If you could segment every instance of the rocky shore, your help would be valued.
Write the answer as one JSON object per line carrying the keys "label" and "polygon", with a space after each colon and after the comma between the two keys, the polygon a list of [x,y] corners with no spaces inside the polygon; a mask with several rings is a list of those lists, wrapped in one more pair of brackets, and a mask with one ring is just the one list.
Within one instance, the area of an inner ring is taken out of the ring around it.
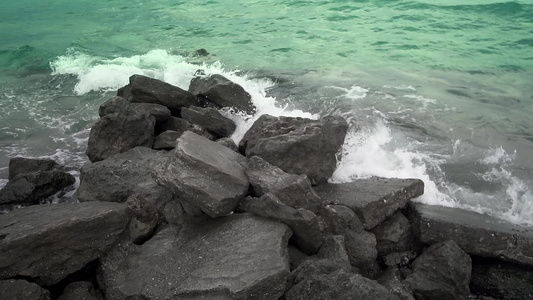
{"label": "rocky shore", "polygon": [[54,299],[127,300],[170,299],[400,299],[404,300],[465,299],[533,299],[533,229],[511,224],[483,215],[459,209],[424,205],[410,201],[424,193],[424,183],[418,179],[371,178],[340,184],[327,183],[337,164],[348,126],[342,117],[326,116],[318,120],[263,115],[259,117],[237,146],[230,137],[237,126],[227,115],[227,109],[252,114],[256,112],[250,96],[242,87],[219,75],[206,76],[199,70],[188,91],[138,74],[99,108],[100,118],[91,130],[87,152],[90,162],[81,168],[76,203],[43,204],[51,196],[60,198],[65,191],[71,190],[75,180],[65,167],[48,160],[13,158],[9,166],[9,182],[0,192],[0,207],[6,212],[0,215],[0,299],[43,300]]}

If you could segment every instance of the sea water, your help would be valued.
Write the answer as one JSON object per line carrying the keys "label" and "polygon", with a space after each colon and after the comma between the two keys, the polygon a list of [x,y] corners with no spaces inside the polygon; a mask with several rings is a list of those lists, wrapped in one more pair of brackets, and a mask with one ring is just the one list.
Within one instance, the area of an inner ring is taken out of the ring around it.
{"label": "sea water", "polygon": [[[259,112],[254,116],[227,114],[239,124],[233,139],[237,142],[257,117],[262,113],[313,118],[331,114],[344,116],[350,125],[338,167],[330,182],[346,182],[371,176],[419,178],[425,181],[425,194],[416,200],[424,203],[466,208],[518,223],[533,225],[533,1],[379,0],[372,1],[338,0],[212,0],[208,1],[124,0],[19,0],[0,2],[0,188],[7,182],[9,159],[16,156],[51,158],[72,168],[73,174],[88,161],[84,153],[90,128],[96,122],[98,106],[116,93],[116,89],[126,84],[131,74],[142,74],[157,78],[186,89],[196,70],[203,69],[208,74],[221,74],[241,85],[251,94]],[[197,49],[206,49],[209,55],[198,55]]]}

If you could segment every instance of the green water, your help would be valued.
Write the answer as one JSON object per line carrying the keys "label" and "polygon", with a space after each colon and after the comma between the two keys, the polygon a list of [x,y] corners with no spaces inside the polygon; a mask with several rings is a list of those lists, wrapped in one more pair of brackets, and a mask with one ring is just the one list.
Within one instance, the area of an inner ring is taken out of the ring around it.
{"label": "green water", "polygon": [[[424,177],[428,187],[425,202],[462,205],[520,222],[533,222],[533,70],[533,1],[439,1],[348,1],[344,0],[278,1],[188,1],[20,0],[0,2],[0,186],[6,182],[8,158],[19,155],[50,157],[77,168],[87,162],[84,153],[89,128],[97,117],[97,108],[135,73],[143,73],[186,88],[194,70],[201,67],[233,77],[251,91],[257,104],[273,101],[277,107],[285,107],[288,115],[298,110],[314,114],[341,114],[353,123],[352,133],[345,146],[346,160],[340,165],[337,180],[369,175]],[[194,51],[203,48],[211,54],[206,57],[194,57]],[[381,151],[383,158],[364,155]],[[355,160],[355,153],[365,161]]]}

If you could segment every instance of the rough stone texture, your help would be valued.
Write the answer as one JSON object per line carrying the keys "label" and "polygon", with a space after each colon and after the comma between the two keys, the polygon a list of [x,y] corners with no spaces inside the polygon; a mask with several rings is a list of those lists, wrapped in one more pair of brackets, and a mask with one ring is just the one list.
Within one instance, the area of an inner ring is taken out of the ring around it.
{"label": "rough stone texture", "polygon": [[366,278],[358,274],[353,274],[342,269],[338,269],[330,272],[320,272],[312,273],[302,272],[296,278],[293,287],[285,293],[285,300],[310,300],[337,299],[386,300],[398,300],[399,298],[391,293],[384,287],[379,284],[375,281]]}
{"label": "rough stone texture", "polygon": [[411,225],[409,221],[402,213],[398,211],[391,217],[373,229],[372,231],[376,237],[378,255],[382,256],[394,252],[401,252],[416,249],[415,240]]}
{"label": "rough stone texture", "polygon": [[323,224],[325,230],[335,235],[343,234],[346,230],[352,230],[358,232],[363,231],[363,225],[355,213],[349,208],[345,206],[341,205],[327,205],[322,207],[321,208],[319,214],[321,216]]}
{"label": "rough stone texture", "polygon": [[382,264],[388,267],[409,268],[411,267],[411,263],[416,259],[418,255],[416,252],[412,251],[405,251],[403,252],[394,252],[380,257],[381,261]]}
{"label": "rough stone texture", "polygon": [[485,257],[505,258],[506,260],[533,266],[533,232],[531,228],[509,223],[492,217],[460,209],[426,205],[417,203],[412,205],[413,228],[417,237],[425,244],[431,244],[450,239],[455,241],[463,250],[470,254]]}
{"label": "rough stone texture", "polygon": [[246,211],[262,217],[277,220],[289,226],[293,232],[292,240],[296,246],[305,253],[311,255],[317,253],[322,243],[321,231],[319,226],[318,217],[310,211],[302,209],[296,209],[281,202],[275,195],[269,193],[259,198],[246,197],[241,203],[240,208]]}
{"label": "rough stone texture", "polygon": [[371,233],[363,230],[358,232],[350,230],[344,232],[346,249],[351,265],[357,267],[362,275],[370,278],[374,278],[378,271],[377,258],[376,241],[375,236]]}
{"label": "rough stone texture", "polygon": [[172,115],[179,116],[179,113],[182,107],[197,106],[199,105],[194,95],[182,89],[159,80],[140,75],[134,75],[129,78],[129,84],[119,89],[117,95],[123,97],[133,103],[156,103],[167,107],[171,111]]}
{"label": "rough stone texture", "polygon": [[337,162],[336,154],[343,145],[348,126],[346,121],[342,117],[330,116],[316,120],[287,117],[275,117],[268,115],[262,115],[245,134],[239,145],[241,153],[245,153],[247,157],[258,155],[273,165],[277,166],[287,173],[307,175],[312,184],[325,184],[336,168]]}
{"label": "rough stone texture", "polygon": [[317,255],[318,259],[326,259],[335,261],[345,265],[346,269],[350,269],[350,262],[345,246],[345,237],[342,235],[324,235],[323,242]]}
{"label": "rough stone texture", "polygon": [[189,107],[191,108],[183,108],[181,112],[182,118],[190,123],[198,125],[214,134],[218,138],[224,137],[228,137],[234,132],[236,128],[236,124],[232,120],[225,117],[217,110],[213,108]]}
{"label": "rough stone texture", "polygon": [[417,258],[413,264],[413,273],[406,278],[406,282],[412,290],[416,299],[448,300],[455,299],[466,299],[469,295],[469,284],[471,276],[472,265],[470,256],[463,251],[454,241],[447,241],[441,243],[435,244],[427,248],[422,255]]}
{"label": "rough stone texture", "polygon": [[96,292],[91,282],[83,281],[77,281],[79,282],[74,282],[66,286],[64,290],[62,295],[57,300],[103,300],[100,294]]}
{"label": "rough stone texture", "polygon": [[48,159],[37,159],[20,157],[10,158],[9,165],[9,172],[8,179],[11,180],[15,178],[15,177],[20,174],[38,172],[51,171],[58,168],[59,166],[54,160]]}
{"label": "rough stone texture", "polygon": [[131,194],[135,194],[152,203],[157,205],[159,212],[173,197],[171,189],[161,185],[157,181],[155,171],[162,168],[167,164],[170,159],[171,153],[164,151],[158,151],[143,147],[137,147],[124,153],[118,154],[100,162],[87,164],[82,167],[80,171],[80,185],[77,192],[77,197],[80,202],[94,201],[125,202]]}
{"label": "rough stone texture", "polygon": [[177,139],[181,136],[183,132],[168,130],[163,132],[159,135],[155,137],[154,143],[153,145],[153,149],[158,150],[170,150],[175,148],[177,143]]}
{"label": "rough stone texture", "polygon": [[231,138],[219,138],[221,139],[217,139],[216,142],[236,152],[238,152],[238,147],[235,143]]}
{"label": "rough stone texture", "polygon": [[274,166],[257,156],[254,156],[250,158],[246,173],[250,181],[252,188],[252,194],[258,198],[268,193],[272,193],[282,202],[295,208],[302,208],[317,213],[322,201],[314,191],[308,178],[304,175],[287,174],[279,168]]}
{"label": "rough stone texture", "polygon": [[37,283],[45,285],[54,285],[66,276],[79,270],[88,263],[98,258],[111,248],[126,229],[130,218],[130,211],[124,204],[99,202],[89,203],[44,205],[22,208],[0,216],[0,275],[0,279],[10,278],[16,276],[27,276],[35,279]]}
{"label": "rough stone texture", "polygon": [[360,179],[349,183],[335,184],[330,184],[314,188],[318,195],[327,203],[329,203],[346,206],[353,210],[364,224],[365,229],[370,230],[392,215],[398,210],[406,206],[408,200],[423,194],[424,190],[424,182],[418,179],[409,179],[383,178],[374,177],[366,179]]}
{"label": "rough stone texture", "polygon": [[143,245],[127,252],[115,251],[104,259],[99,277],[100,285],[106,287],[106,296],[108,300],[131,298],[137,299],[278,299],[283,293],[289,273],[289,264],[287,250],[287,243],[292,231],[284,224],[247,214],[234,214],[228,217],[213,219],[202,218],[187,221],[181,231],[170,227],[165,228]]}
{"label": "rough stone texture", "polygon": [[71,174],[56,170],[49,171],[28,173],[20,173],[9,181],[0,191],[0,205],[9,204],[37,204],[42,200],[44,200],[74,183],[75,179]]}
{"label": "rough stone texture", "polygon": [[533,267],[505,262],[499,260],[473,257],[473,265],[470,286],[471,291],[475,294],[489,296],[497,299],[510,300],[533,299]]}
{"label": "rough stone texture", "polygon": [[[106,114],[98,120],[91,129],[86,153],[92,163],[103,160],[115,154],[124,152],[137,146],[141,146],[152,147],[154,139],[155,118],[139,107],[130,104],[124,105],[115,113]],[[117,109],[114,103],[113,108],[108,110]],[[115,97],[107,101],[115,101]],[[103,106],[108,105],[104,102]]]}
{"label": "rough stone texture", "polygon": [[209,76],[199,76],[192,79],[189,88],[189,92],[202,98],[208,102],[212,103],[219,107],[231,107],[249,114],[255,113],[256,109],[251,100],[251,95],[247,92],[239,85],[218,74],[214,74]]}
{"label": "rough stone texture", "polygon": [[390,292],[397,296],[402,300],[415,300],[412,292],[408,286],[403,282],[401,274],[397,268],[392,267],[387,269],[381,274],[377,280],[380,284],[387,288]]}
{"label": "rough stone texture", "polygon": [[158,212],[157,208],[155,204],[137,195],[131,195],[126,202],[128,206],[133,213],[133,217],[129,225],[129,231],[130,237],[135,244],[140,244],[151,237],[152,233],[158,222]]}
{"label": "rough stone texture", "polygon": [[17,280],[12,279],[8,280],[0,280],[0,299],[5,300],[50,300],[52,299],[49,292],[38,285],[37,284],[28,282],[24,280]]}
{"label": "rough stone texture", "polygon": [[204,137],[211,140],[215,140],[215,137],[209,132],[197,125],[189,123],[189,122],[183,119],[175,117],[172,117],[167,120],[156,126],[155,131],[156,135],[169,130],[178,132],[181,134],[186,131],[191,131]]}
{"label": "rough stone texture", "polygon": [[290,245],[289,244],[288,251],[291,268],[290,267],[291,271],[295,269],[310,256],[304,253],[299,249],[294,246]]}

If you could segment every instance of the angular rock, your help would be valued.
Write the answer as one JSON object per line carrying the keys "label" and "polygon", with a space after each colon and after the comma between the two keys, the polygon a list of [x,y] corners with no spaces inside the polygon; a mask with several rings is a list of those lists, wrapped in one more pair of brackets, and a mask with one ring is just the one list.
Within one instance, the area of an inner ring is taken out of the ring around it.
{"label": "angular rock", "polygon": [[160,134],[165,131],[175,131],[181,134],[188,130],[211,140],[215,140],[215,137],[209,132],[197,125],[189,123],[189,122],[183,119],[175,117],[172,117],[158,125],[155,130],[156,134]]}
{"label": "angular rock", "polygon": [[371,177],[367,179],[359,179],[349,183],[333,184],[326,185],[315,188],[316,193],[326,202],[334,204],[347,206],[354,211],[364,224],[365,229],[369,230],[377,226],[387,218],[391,216],[398,210],[406,206],[408,200],[423,194],[424,190],[424,182],[418,179],[404,179]]}
{"label": "angular rock", "polygon": [[283,293],[289,273],[289,264],[287,250],[287,243],[291,233],[289,228],[284,224],[246,214],[235,214],[227,217],[212,219],[201,218],[187,221],[181,231],[170,227],[165,228],[143,245],[125,253],[119,251],[113,252],[103,260],[99,277],[100,285],[106,287],[106,300],[125,299],[187,299],[278,299]]}
{"label": "angular rock", "polygon": [[240,206],[240,209],[254,214],[263,217],[277,220],[289,226],[293,232],[293,240],[300,250],[309,255],[316,254],[321,246],[322,242],[321,232],[317,216],[310,211],[302,209],[296,209],[283,203],[274,194],[268,193],[260,198],[245,197]]}
{"label": "angular rock", "polygon": [[347,252],[345,248],[345,237],[341,235],[324,235],[323,242],[317,255],[318,258],[331,260],[339,262],[339,264],[344,264],[346,267],[346,269],[350,269],[350,261]]}
{"label": "angular rock", "polygon": [[294,246],[290,245],[289,244],[288,251],[289,259],[291,268],[290,266],[291,271],[295,269],[310,256],[304,253],[299,249]]}
{"label": "angular rock", "polygon": [[0,216],[0,275],[0,279],[4,279],[19,276],[31,277],[39,284],[50,286],[55,284],[68,275],[81,269],[88,263],[100,257],[112,247],[119,239],[127,227],[130,217],[129,209],[124,204],[99,202],[90,203],[43,205],[22,208]]}
{"label": "angular rock", "polygon": [[102,117],[112,114],[117,114],[126,113],[128,108],[132,108],[136,110],[143,111],[148,113],[155,118],[157,125],[167,120],[171,117],[171,113],[169,109],[165,106],[159,104],[151,103],[132,103],[128,101],[124,98],[119,96],[116,96],[111,98],[102,104],[99,108],[99,116]]}
{"label": "angular rock", "polygon": [[214,74],[209,76],[198,76],[192,79],[189,88],[189,92],[202,98],[208,102],[213,103],[219,107],[230,107],[251,114],[255,113],[256,109],[252,102],[250,94],[244,90],[241,86],[229,80],[223,76],[218,74]]}
{"label": "angular rock", "polygon": [[177,139],[184,133],[182,132],[175,131],[169,130],[163,132],[159,135],[155,137],[154,143],[153,145],[153,149],[158,150],[170,150],[175,148],[177,143]]}
{"label": "angular rock", "polygon": [[[145,111],[133,105],[126,105],[117,113],[106,114],[96,122],[91,129],[86,153],[92,163],[103,160],[115,154],[125,152],[137,146],[153,147],[154,138],[155,118]],[[108,101],[114,101],[114,97],[112,99]]]}
{"label": "angular rock", "polygon": [[321,200],[314,191],[308,178],[304,175],[287,174],[278,167],[273,166],[258,156],[254,156],[250,158],[246,173],[251,183],[254,197],[260,197],[268,193],[272,193],[284,203],[295,208],[302,208],[316,213],[321,204]]}
{"label": "angular rock", "polygon": [[501,260],[473,257],[473,265],[470,286],[472,293],[479,295],[489,296],[498,299],[510,300],[529,299],[533,299],[533,267],[521,265],[501,261]]}
{"label": "angular rock", "polygon": [[484,257],[492,257],[533,266],[533,230],[529,227],[521,226],[488,216],[456,208],[451,208],[413,203],[412,216],[414,233],[424,244],[431,244],[441,242],[449,239],[453,240],[467,253]]}
{"label": "angular rock", "polygon": [[416,252],[412,251],[406,251],[402,252],[393,252],[381,257],[380,256],[381,262],[382,264],[388,267],[409,268],[411,268],[411,263],[416,259],[418,255]]}
{"label": "angular rock", "polygon": [[57,170],[50,171],[27,173],[20,173],[9,181],[0,191],[0,205],[9,204],[37,204],[41,201],[49,197],[75,183],[75,179],[71,174]]}
{"label": "angular rock", "polygon": [[258,155],[271,164],[277,166],[287,173],[307,175],[313,185],[326,183],[336,169],[337,161],[336,155],[343,144],[348,126],[347,122],[341,117],[333,116],[324,117],[319,120],[287,117],[275,117],[268,115],[262,115],[245,134],[239,145],[240,150],[248,157]]}
{"label": "angular rock", "polygon": [[315,274],[306,276],[295,282],[294,286],[285,293],[285,300],[304,300],[343,299],[350,299],[373,300],[379,299],[384,300],[398,300],[398,297],[392,294],[384,287],[375,281],[366,278],[358,274],[349,273],[341,269],[328,274]]}
{"label": "angular rock", "polygon": [[147,112],[156,119],[156,124],[159,124],[167,120],[171,117],[171,113],[169,109],[165,106],[159,104],[151,103],[134,103],[134,106],[139,108]]}
{"label": "angular rock", "polygon": [[129,233],[132,240],[134,244],[140,244],[151,237],[154,229],[158,222],[158,212],[155,204],[148,201],[137,195],[133,194],[128,199],[126,203],[130,209],[134,213],[129,225]]}
{"label": "angular rock", "polygon": [[214,141],[236,152],[238,152],[238,148],[234,141],[230,138],[221,138]]}
{"label": "angular rock", "polygon": [[469,284],[471,276],[472,265],[470,256],[463,251],[454,241],[446,241],[446,242],[435,244],[427,248],[422,255],[415,260],[413,264],[413,274],[409,275],[406,282],[412,290],[417,299],[447,300],[456,299],[465,299],[470,295]]}
{"label": "angular rock", "polygon": [[57,299],[60,300],[103,300],[103,298],[94,288],[92,282],[82,281],[77,281],[79,282],[74,282],[66,286],[62,295]]}
{"label": "angular rock", "polygon": [[402,300],[415,300],[412,292],[410,289],[403,281],[401,274],[398,269],[393,267],[387,269],[381,274],[377,280],[380,284],[387,288],[390,292],[397,296]]}
{"label": "angular rock", "polygon": [[37,284],[28,282],[24,280],[17,280],[12,279],[8,280],[0,280],[0,299],[9,300],[51,300],[50,292],[47,290],[42,288]]}
{"label": "angular rock", "polygon": [[335,235],[340,235],[349,230],[360,232],[364,230],[362,223],[354,212],[349,208],[345,206],[341,205],[326,205],[321,208],[319,213],[322,219],[323,225],[325,230]]}
{"label": "angular rock", "polygon": [[182,202],[199,208],[205,213],[212,217],[226,216],[235,209],[248,192],[249,181],[244,171],[247,159],[241,155],[225,147],[187,130],[178,140],[177,146],[173,152],[175,156],[157,173],[158,180],[163,184],[172,187]]}
{"label": "angular rock", "polygon": [[374,278],[378,271],[377,259],[376,240],[373,234],[364,230],[359,232],[349,230],[343,233],[345,237],[345,246],[351,265],[357,267],[362,275],[370,278]]}
{"label": "angular rock", "polygon": [[394,252],[400,252],[417,249],[415,242],[414,234],[409,220],[400,212],[396,212],[394,215],[373,229],[372,231],[376,237],[378,255],[382,256]]}
{"label": "angular rock", "polygon": [[183,108],[181,112],[182,118],[190,123],[198,125],[214,134],[218,138],[224,137],[228,137],[234,132],[236,128],[236,124],[232,120],[228,118],[223,116],[219,111],[213,108],[189,107],[191,108]]}
{"label": "angular rock", "polygon": [[156,177],[156,170],[162,169],[168,162],[172,154],[164,151],[158,151],[143,147],[137,147],[124,153],[120,153],[100,162],[87,164],[82,167],[80,171],[80,185],[77,191],[77,197],[80,202],[95,201],[118,202],[122,203],[127,201],[128,197],[133,194],[137,194],[158,207],[158,211],[162,211],[167,202],[173,199],[172,190],[158,183]]}
{"label": "angular rock", "polygon": [[27,173],[40,172],[56,170],[59,166],[54,160],[48,159],[37,159],[21,157],[16,157],[9,160],[9,172],[8,179],[10,180],[14,179],[17,175]]}
{"label": "angular rock", "polygon": [[133,103],[155,103],[168,107],[173,116],[178,116],[182,107],[198,106],[199,104],[195,97],[190,93],[182,89],[159,80],[140,75],[132,75],[129,79],[129,84],[119,89],[117,95],[122,97]]}

